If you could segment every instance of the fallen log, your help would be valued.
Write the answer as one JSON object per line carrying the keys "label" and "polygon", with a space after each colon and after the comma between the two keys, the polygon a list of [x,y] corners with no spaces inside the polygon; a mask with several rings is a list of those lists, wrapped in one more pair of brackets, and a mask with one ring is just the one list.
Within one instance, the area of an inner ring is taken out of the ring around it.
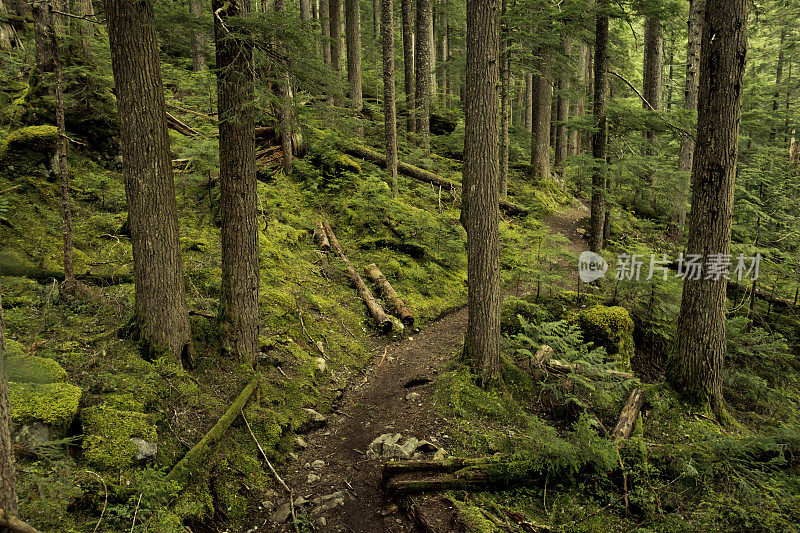
{"label": "fallen log", "polygon": [[190,478],[194,471],[202,469],[206,458],[220,439],[224,436],[258,387],[260,382],[261,374],[259,373],[253,376],[225,413],[213,427],[206,434],[172,469],[167,476],[167,480],[173,480],[184,485]]}
{"label": "fallen log", "polygon": [[619,379],[633,379],[635,376],[631,373],[613,370],[600,369],[564,362],[550,358],[554,353],[552,348],[547,345],[542,345],[534,356],[533,361],[540,367],[545,367],[550,370],[561,373],[567,373],[576,372],[597,377],[601,377]]}
{"label": "fallen log", "polygon": [[382,307],[358,274],[343,251],[335,234],[326,219],[323,223],[324,230],[328,237],[330,245],[338,256],[347,264],[347,268],[348,274],[359,295],[365,303],[379,330],[383,333],[387,333],[391,331],[392,327],[392,323],[388,316],[384,312]]}
{"label": "fallen log", "polygon": [[[779,306],[788,307],[796,307],[796,302],[773,294],[767,291],[760,289],[756,289],[755,296],[760,299]],[[746,286],[733,281],[728,281],[728,289],[733,291],[742,293],[751,291],[753,286]]]}
{"label": "fallen log", "polygon": [[[433,173],[428,171],[398,160],[398,172],[412,178],[428,183],[440,186],[445,189],[452,190],[461,189],[461,184],[441,177]],[[386,159],[384,155],[379,152],[372,150],[362,146],[349,143],[341,143],[342,150],[349,154],[366,160],[384,167],[386,166]],[[500,208],[510,216],[527,216],[528,210],[523,207],[500,198],[499,203]]]}
{"label": "fallen log", "polygon": [[314,233],[314,241],[322,250],[326,251],[330,251],[330,244],[324,227],[322,222],[318,221],[315,228]]}
{"label": "fallen log", "polygon": [[[34,280],[41,284],[49,283],[53,280],[63,283],[64,277],[63,271],[48,270],[22,264],[4,262],[0,257],[0,276],[23,277]],[[76,279],[85,283],[100,286],[116,285],[130,283],[134,282],[133,276],[129,274],[117,274],[113,275],[99,274],[94,274],[90,272],[76,274]]]}
{"label": "fallen log", "polygon": [[184,135],[191,136],[200,136],[200,132],[189,126],[183,122],[173,115],[168,112],[165,112],[168,126],[178,132]]}
{"label": "fallen log", "polygon": [[7,530],[12,533],[40,533],[38,530],[26,523],[13,516],[7,517],[4,511],[0,508],[0,527],[3,531]]}
{"label": "fallen log", "polygon": [[628,439],[632,431],[638,415],[644,403],[645,396],[643,391],[637,388],[632,391],[627,401],[622,410],[617,423],[611,435],[613,439]]}
{"label": "fallen log", "polygon": [[408,327],[412,327],[414,323],[414,317],[411,310],[403,301],[399,296],[383,274],[373,262],[366,269],[367,274],[370,278],[379,288],[385,299],[389,302],[402,323]]}

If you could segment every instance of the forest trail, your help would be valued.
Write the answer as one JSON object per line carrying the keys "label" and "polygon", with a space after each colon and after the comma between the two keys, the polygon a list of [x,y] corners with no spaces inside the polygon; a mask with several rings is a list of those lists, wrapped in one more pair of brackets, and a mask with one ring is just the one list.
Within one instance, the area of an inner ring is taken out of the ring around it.
{"label": "forest trail", "polygon": [[[315,516],[311,511],[320,504],[305,504],[302,509],[309,512],[312,522],[324,516],[324,524],[315,522],[315,531],[359,533],[399,533],[420,531],[419,527],[386,494],[381,485],[382,459],[368,460],[365,454],[371,442],[383,434],[402,434],[401,444],[408,437],[431,441],[449,451],[449,437],[444,431],[444,419],[437,414],[433,405],[434,382],[439,372],[462,346],[467,322],[467,308],[462,307],[443,316],[408,338],[375,344],[373,349],[372,362],[365,373],[355,378],[346,390],[338,408],[328,416],[328,422],[324,427],[302,436],[307,446],[289,466],[284,478],[296,495],[310,501],[339,493],[345,493],[344,503]],[[589,212],[584,203],[576,203],[545,218],[545,226],[569,239],[565,246],[576,254],[587,248],[578,228]],[[458,525],[450,523],[453,514],[447,507],[447,502],[438,500],[435,505],[424,506],[425,520],[447,532],[459,531]],[[290,519],[275,527],[275,531],[294,531]],[[315,469],[311,466],[314,461],[324,461],[324,466]],[[309,474],[320,478],[309,483]]]}

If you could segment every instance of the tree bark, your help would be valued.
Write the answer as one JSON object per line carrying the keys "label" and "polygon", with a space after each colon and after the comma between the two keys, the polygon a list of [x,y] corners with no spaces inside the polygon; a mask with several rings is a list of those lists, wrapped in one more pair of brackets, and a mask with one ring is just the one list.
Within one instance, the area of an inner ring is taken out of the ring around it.
{"label": "tree bark", "polygon": [[[568,151],[568,136],[567,123],[569,119],[570,107],[570,101],[568,94],[570,89],[569,80],[569,73],[564,72],[559,82],[559,90],[557,98],[556,131],[556,137],[554,167],[559,175],[563,177]],[[566,57],[570,57],[572,52],[572,39],[570,35],[565,34],[562,41],[563,50]]]}
{"label": "tree bark", "polygon": [[35,61],[36,69],[40,75],[44,73],[52,72],[54,52],[52,48],[52,40],[50,36],[51,20],[51,14],[49,11],[49,4],[45,2],[32,2],[32,13],[34,30],[35,48]]}
{"label": "tree bark", "polygon": [[550,135],[552,104],[551,64],[551,49],[548,45],[539,49],[539,73],[533,75],[533,102],[534,100],[532,123],[531,161],[534,178],[550,179]]}
{"label": "tree bark", "polygon": [[300,21],[307,22],[311,21],[312,15],[311,0],[300,0],[299,4],[300,10]]}
{"label": "tree bark", "polygon": [[373,34],[377,42],[380,38],[381,34],[381,19],[382,15],[381,0],[373,0]]}
{"label": "tree bark", "polygon": [[134,261],[135,291],[135,317],[142,346],[153,355],[162,353],[189,366],[193,364],[194,352],[189,324],[181,255],[177,211],[158,47],[156,37],[153,6],[149,1],[106,0],[105,6],[118,111],[126,193]]}
{"label": "tree bark", "polygon": [[259,287],[257,205],[254,124],[254,80],[252,68],[252,50],[245,40],[244,30],[236,25],[236,20],[249,14],[249,0],[214,0],[218,97],[220,169],[220,193],[222,252],[222,286],[219,316],[223,338],[223,354],[234,357],[246,364],[253,364],[258,350],[258,297]]}
{"label": "tree bark", "polygon": [[2,298],[0,295],[0,518],[5,513],[13,517],[18,513],[18,502],[15,487],[15,475],[12,438],[10,431],[11,422],[6,363],[6,351],[2,303]]}
{"label": "tree bark", "polygon": [[619,439],[624,440],[629,438],[635,424],[638,415],[644,403],[645,397],[643,390],[637,388],[632,391],[627,401],[622,410],[617,423],[611,434],[612,439]]}
{"label": "tree bark", "polygon": [[[277,66],[281,69],[279,88],[278,117],[279,121],[283,170],[285,175],[291,175],[293,171],[293,153],[292,138],[293,134],[292,121],[292,91],[291,80],[288,65],[285,63]],[[285,0],[275,0],[274,8],[276,12],[281,13],[285,12]],[[282,44],[279,47],[280,54],[288,58],[290,53],[288,47]]]}
{"label": "tree bark", "polygon": [[498,94],[499,32],[497,0],[468,0],[467,5],[465,135],[464,158],[464,194],[467,198],[466,204],[468,275],[468,321],[465,352],[472,362],[474,371],[483,386],[490,386],[500,381],[500,321],[499,246],[498,178],[499,170],[498,137]]}
{"label": "tree bark", "polygon": [[322,30],[322,45],[323,61],[325,65],[331,65],[331,41],[329,0],[320,0],[320,19]]}
{"label": "tree bark", "polygon": [[401,0],[402,20],[403,56],[404,58],[404,84],[406,100],[406,108],[407,118],[406,125],[408,133],[412,133],[416,131],[415,77],[415,67],[414,60],[415,56],[414,35],[413,31],[414,25],[414,19],[413,0]]}
{"label": "tree bark", "polygon": [[[205,34],[201,29],[197,28],[191,32],[191,49],[193,69],[196,73],[207,69],[207,64],[205,54]],[[203,9],[203,5],[202,0],[189,0],[189,10],[191,14],[198,18],[202,15]]]}
{"label": "tree bark", "polygon": [[432,7],[431,0],[417,0],[416,23],[415,61],[416,79],[416,132],[420,135],[422,148],[427,155],[430,151],[430,116],[431,94],[431,51],[430,30],[432,15]]}
{"label": "tree bark", "polygon": [[[577,71],[579,83],[579,88],[575,108],[574,117],[581,117],[585,116],[587,83],[587,70],[589,67],[589,47],[584,43],[580,43],[580,50],[578,60]],[[573,156],[579,156],[581,152],[582,136],[579,127],[572,130],[570,137],[570,151]]]}
{"label": "tree bark", "polygon": [[[687,254],[701,254],[703,265],[713,253],[730,254],[731,222],[742,98],[742,85],[747,48],[747,0],[720,0],[707,5],[703,28],[698,106],[698,139],[693,165],[693,193]],[[667,370],[668,381],[682,396],[711,410],[718,416],[725,417],[721,386],[721,371],[726,350],[725,317],[726,279],[722,279],[685,280],[678,322],[675,349],[668,361]]]}
{"label": "tree bark", "polygon": [[527,132],[532,133],[533,129],[533,74],[528,72],[525,76],[525,86],[524,109],[524,125]]}
{"label": "tree bark", "polygon": [[342,0],[329,0],[329,19],[331,68],[338,77],[341,71],[342,44],[341,26],[341,12]]}
{"label": "tree bark", "polygon": [[5,20],[8,10],[3,0],[0,0],[0,20],[4,20],[0,24],[0,50],[11,50],[20,46],[21,42],[13,25]]}
{"label": "tree bark", "polygon": [[394,62],[394,43],[393,0],[382,0],[382,54],[384,94],[384,106],[386,169],[391,181],[392,193],[395,199],[398,195],[397,164],[398,159],[397,150],[397,129],[395,83]]}
{"label": "tree bark", "polygon": [[780,99],[782,87],[783,72],[785,57],[786,26],[781,28],[780,37],[776,67],[775,84],[775,89],[773,94],[772,111],[773,120],[775,120],[775,124],[770,131],[770,140],[774,140],[780,128],[778,118],[779,117]]}
{"label": "tree bark", "polygon": [[604,248],[604,228],[606,205],[606,161],[608,129],[606,111],[606,104],[608,89],[608,66],[609,62],[608,45],[609,22],[608,18],[609,0],[598,0],[597,4],[594,68],[594,92],[593,111],[596,129],[592,136],[592,151],[594,162],[591,197],[590,243],[592,251],[598,253]]}
{"label": "tree bark", "polygon": [[347,55],[347,72],[351,104],[359,112],[363,106],[362,86],[361,63],[361,33],[359,0],[344,0],[346,13],[346,33]]}
{"label": "tree bark", "polygon": [[371,263],[366,269],[367,275],[379,288],[385,300],[389,303],[396,315],[400,318],[402,323],[408,327],[412,327],[414,323],[414,317],[410,308],[405,304],[385,277],[375,264]]}
{"label": "tree bark", "polygon": [[[652,16],[647,16],[645,23],[643,72],[643,95],[645,100],[642,104],[645,110],[660,110],[662,106],[664,51],[663,33],[660,21]],[[645,154],[654,154],[655,134],[651,129],[645,132],[646,141]]]}
{"label": "tree bark", "polygon": [[505,20],[507,9],[507,0],[502,0],[501,5],[501,22],[500,29],[501,33],[500,50],[500,73],[501,79],[500,102],[500,174],[499,193],[501,198],[507,198],[508,190],[509,155],[509,114],[510,57],[507,40],[508,38],[508,31],[507,24]]}

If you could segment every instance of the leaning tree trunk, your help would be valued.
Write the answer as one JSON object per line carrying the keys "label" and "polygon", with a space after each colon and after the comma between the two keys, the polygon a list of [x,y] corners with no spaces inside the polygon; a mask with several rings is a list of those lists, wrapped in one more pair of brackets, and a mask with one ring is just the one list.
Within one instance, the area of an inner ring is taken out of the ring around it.
{"label": "leaning tree trunk", "polygon": [[246,364],[253,364],[258,348],[258,301],[259,283],[258,260],[257,194],[253,108],[254,104],[254,80],[252,68],[252,49],[247,43],[240,27],[232,26],[234,18],[248,16],[250,3],[246,0],[214,0],[216,53],[218,89],[220,175],[221,240],[222,244],[222,286],[219,317],[223,339],[223,354],[232,356]]}
{"label": "leaning tree trunk", "polygon": [[[697,110],[702,29],[705,6],[705,0],[690,0],[688,27],[686,76],[684,94],[684,108],[693,113]],[[680,229],[684,228],[686,216],[685,199],[689,190],[688,175],[691,170],[695,145],[694,137],[689,134],[684,134],[681,140],[677,170],[686,173],[687,177],[681,179],[681,194],[678,199],[677,224]]]}
{"label": "leaning tree trunk", "polygon": [[468,324],[465,351],[473,363],[475,371],[484,387],[500,381],[500,296],[499,277],[498,144],[498,89],[499,37],[497,0],[468,0],[467,5],[465,135],[464,158],[464,195],[468,198],[466,203],[468,274]]}
{"label": "leaning tree trunk", "polygon": [[106,0],[105,6],[118,111],[124,176],[134,261],[135,293],[135,318],[142,347],[154,355],[163,353],[192,366],[194,353],[190,330],[180,247],[178,220],[159,54],[156,36],[153,7],[150,1]]}
{"label": "leaning tree trunk", "polygon": [[502,0],[500,32],[501,30],[500,55],[500,72],[501,80],[500,103],[500,174],[499,193],[502,198],[507,198],[508,188],[509,156],[509,115],[510,55],[507,41],[508,37],[507,24],[505,20],[507,9],[507,0]]}
{"label": "leaning tree trunk", "polygon": [[[643,95],[646,101],[642,103],[644,110],[660,110],[662,106],[664,51],[663,33],[660,21],[656,17],[648,16],[645,22],[643,73]],[[644,154],[654,154],[655,133],[648,129],[645,133],[646,142]]]}
{"label": "leaning tree trunk", "polygon": [[347,72],[351,104],[358,112],[363,108],[362,86],[361,63],[361,40],[359,0],[345,0],[346,20],[347,67]]}
{"label": "leaning tree trunk", "polygon": [[539,74],[533,75],[533,97],[534,103],[532,121],[531,163],[534,178],[545,179],[550,179],[550,135],[552,104],[551,66],[551,49],[548,45],[539,49]]}
{"label": "leaning tree trunk", "polygon": [[[731,223],[742,99],[742,85],[747,48],[747,22],[748,0],[719,0],[707,4],[704,20],[700,70],[697,142],[693,165],[693,190],[687,254],[700,254],[704,266],[712,254],[731,254]],[[727,280],[721,276],[717,279],[685,280],[678,322],[675,349],[668,361],[667,376],[669,383],[683,396],[722,417],[725,413],[721,387],[721,371],[726,350],[725,311]]]}
{"label": "leaning tree trunk", "polygon": [[[563,73],[559,82],[559,90],[557,98],[555,158],[554,159],[554,166],[558,174],[563,177],[568,151],[568,147],[567,143],[568,139],[567,123],[569,118],[570,102],[568,95],[570,88],[568,73]],[[565,57],[569,58],[572,50],[572,37],[568,34],[563,37],[562,44]]]}
{"label": "leaning tree trunk", "polygon": [[13,444],[10,431],[11,419],[6,364],[6,352],[2,306],[2,299],[0,296],[0,518],[4,515],[16,516],[18,512],[18,502],[15,487],[15,475],[13,451]]}
{"label": "leaning tree trunk", "polygon": [[394,27],[393,16],[393,0],[382,0],[382,48],[383,70],[386,161],[386,169],[390,177],[393,196],[398,197],[397,162],[398,158],[397,151],[397,130],[394,64],[394,40],[393,31]]}
{"label": "leaning tree trunk", "polygon": [[[193,69],[196,72],[205,71],[207,68],[205,53],[205,34],[203,30],[199,28],[194,28],[191,34],[191,49]],[[203,8],[203,4],[202,0],[189,0],[189,10],[192,15],[197,18],[202,17]]]}
{"label": "leaning tree trunk", "polygon": [[608,10],[610,6],[610,0],[598,0],[597,5],[594,69],[594,94],[593,111],[596,129],[592,136],[592,151],[594,162],[592,181],[591,200],[590,241],[592,251],[599,253],[604,245],[604,228],[606,204],[606,165],[608,125],[607,126],[606,105],[608,89],[608,67],[609,63],[608,46],[608,37],[609,29]]}
{"label": "leaning tree trunk", "polygon": [[415,67],[414,60],[415,56],[414,35],[413,31],[414,25],[414,19],[413,0],[401,0],[403,49],[404,69],[404,86],[405,90],[407,119],[406,125],[408,133],[412,133],[416,131],[415,77]]}
{"label": "leaning tree trunk", "polygon": [[432,16],[432,7],[431,0],[417,0],[416,7],[416,26],[415,59],[416,81],[416,131],[420,136],[423,149],[427,154],[430,150],[430,116],[431,94],[431,54],[430,27]]}

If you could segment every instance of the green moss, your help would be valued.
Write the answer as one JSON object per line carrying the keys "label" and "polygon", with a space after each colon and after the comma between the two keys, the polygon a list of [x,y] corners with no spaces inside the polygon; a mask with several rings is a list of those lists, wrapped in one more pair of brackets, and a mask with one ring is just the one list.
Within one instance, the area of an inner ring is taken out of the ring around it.
{"label": "green moss", "polygon": [[39,384],[10,382],[9,387],[11,413],[13,422],[25,423],[36,421],[63,428],[69,425],[77,413],[80,400],[82,393],[81,389],[68,383],[61,383]]}
{"label": "green moss", "polygon": [[635,348],[633,337],[634,324],[627,310],[618,306],[609,307],[597,305],[578,313],[575,319],[583,332],[585,341],[594,343],[605,348],[609,360],[618,362],[621,368],[629,369],[631,359],[634,354]]}
{"label": "green moss", "polygon": [[121,411],[105,405],[101,405],[85,409],[81,413],[81,418],[84,430],[84,447],[85,457],[88,462],[101,469],[122,468],[132,464],[136,451],[136,445],[131,442],[131,437],[137,437],[149,442],[157,441],[156,430],[149,422],[145,414],[128,411]]}
{"label": "green moss", "polygon": [[546,311],[539,305],[520,299],[510,298],[504,302],[501,314],[501,330],[508,335],[514,335],[522,332],[523,328],[519,318],[520,315],[527,323],[539,323],[546,315]]}
{"label": "green moss", "polygon": [[55,126],[47,125],[42,125],[38,126],[31,126],[25,127],[12,131],[0,147],[0,162],[13,151],[24,150],[28,150],[32,152],[41,152],[50,153],[54,151],[58,137],[58,130]]}
{"label": "green moss", "polygon": [[30,355],[31,356],[9,354],[7,361],[8,375],[8,380],[18,382],[44,384],[65,381],[67,376],[66,372],[56,360]]}

